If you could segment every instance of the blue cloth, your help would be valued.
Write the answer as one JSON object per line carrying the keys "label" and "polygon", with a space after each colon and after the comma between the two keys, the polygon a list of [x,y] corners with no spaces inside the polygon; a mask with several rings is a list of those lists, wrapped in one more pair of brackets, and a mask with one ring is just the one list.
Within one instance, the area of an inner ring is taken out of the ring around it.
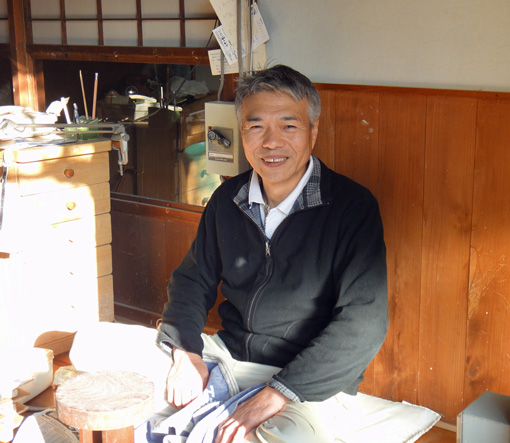
{"label": "blue cloth", "polygon": [[238,405],[250,398],[266,386],[263,383],[245,390],[239,393],[238,387],[226,366],[220,362],[206,362],[209,372],[209,378],[207,386],[203,393],[189,404],[169,417],[153,419],[148,422],[147,441],[151,443],[179,443],[183,442],[194,443],[213,443],[218,427],[226,418],[234,412]]}
{"label": "blue cloth", "polygon": [[265,387],[265,384],[260,384],[246,389],[217,407],[208,414],[194,427],[187,440],[187,443],[212,443],[216,436],[218,430],[218,426],[231,415],[240,404],[253,396]]}

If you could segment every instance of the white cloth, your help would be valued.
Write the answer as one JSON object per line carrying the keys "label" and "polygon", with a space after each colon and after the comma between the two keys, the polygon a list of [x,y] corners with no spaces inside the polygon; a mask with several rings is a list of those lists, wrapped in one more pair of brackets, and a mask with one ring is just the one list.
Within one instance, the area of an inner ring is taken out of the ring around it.
{"label": "white cloth", "polygon": [[[247,437],[246,441],[254,443],[296,442],[387,443],[413,443],[440,420],[439,414],[420,406],[390,401],[362,394],[354,396],[341,393],[323,402],[307,402],[287,405],[281,413],[264,423]],[[176,410],[166,403],[166,380],[172,361],[171,357],[163,352],[156,344],[157,330],[146,327],[113,323],[101,323],[77,333],[69,356],[76,370],[91,371],[119,369],[141,373],[153,381],[156,388],[155,398],[157,402],[155,411],[167,416]],[[234,360],[220,337],[203,335],[204,353],[216,355],[228,364],[241,390],[270,379],[280,369],[272,366]],[[145,427],[141,425],[138,430],[145,435]],[[325,432],[331,436],[325,438]]]}

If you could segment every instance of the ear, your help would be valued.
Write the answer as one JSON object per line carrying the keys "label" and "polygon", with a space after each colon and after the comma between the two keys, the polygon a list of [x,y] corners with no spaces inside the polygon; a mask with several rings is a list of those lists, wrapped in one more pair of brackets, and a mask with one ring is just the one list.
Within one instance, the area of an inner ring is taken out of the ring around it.
{"label": "ear", "polygon": [[311,150],[313,150],[315,146],[316,141],[318,136],[319,120],[318,118],[313,124],[311,129],[310,142],[311,146]]}

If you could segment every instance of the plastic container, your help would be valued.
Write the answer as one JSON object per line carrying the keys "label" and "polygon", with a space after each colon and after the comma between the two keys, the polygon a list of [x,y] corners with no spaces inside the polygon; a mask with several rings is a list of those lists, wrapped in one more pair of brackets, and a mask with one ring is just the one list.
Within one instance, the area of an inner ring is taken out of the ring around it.
{"label": "plastic container", "polygon": [[0,380],[0,394],[2,398],[12,398],[17,402],[23,404],[39,394],[51,385],[53,378],[53,351],[48,349],[19,346],[2,345],[0,348],[0,358],[3,368],[2,380]]}

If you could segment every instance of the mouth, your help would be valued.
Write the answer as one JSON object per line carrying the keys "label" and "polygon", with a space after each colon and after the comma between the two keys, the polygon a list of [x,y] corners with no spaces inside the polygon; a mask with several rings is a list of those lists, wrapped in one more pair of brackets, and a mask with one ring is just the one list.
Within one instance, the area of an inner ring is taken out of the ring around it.
{"label": "mouth", "polygon": [[277,164],[282,163],[287,160],[287,157],[271,157],[269,158],[264,158],[261,160],[265,163],[272,164]]}

